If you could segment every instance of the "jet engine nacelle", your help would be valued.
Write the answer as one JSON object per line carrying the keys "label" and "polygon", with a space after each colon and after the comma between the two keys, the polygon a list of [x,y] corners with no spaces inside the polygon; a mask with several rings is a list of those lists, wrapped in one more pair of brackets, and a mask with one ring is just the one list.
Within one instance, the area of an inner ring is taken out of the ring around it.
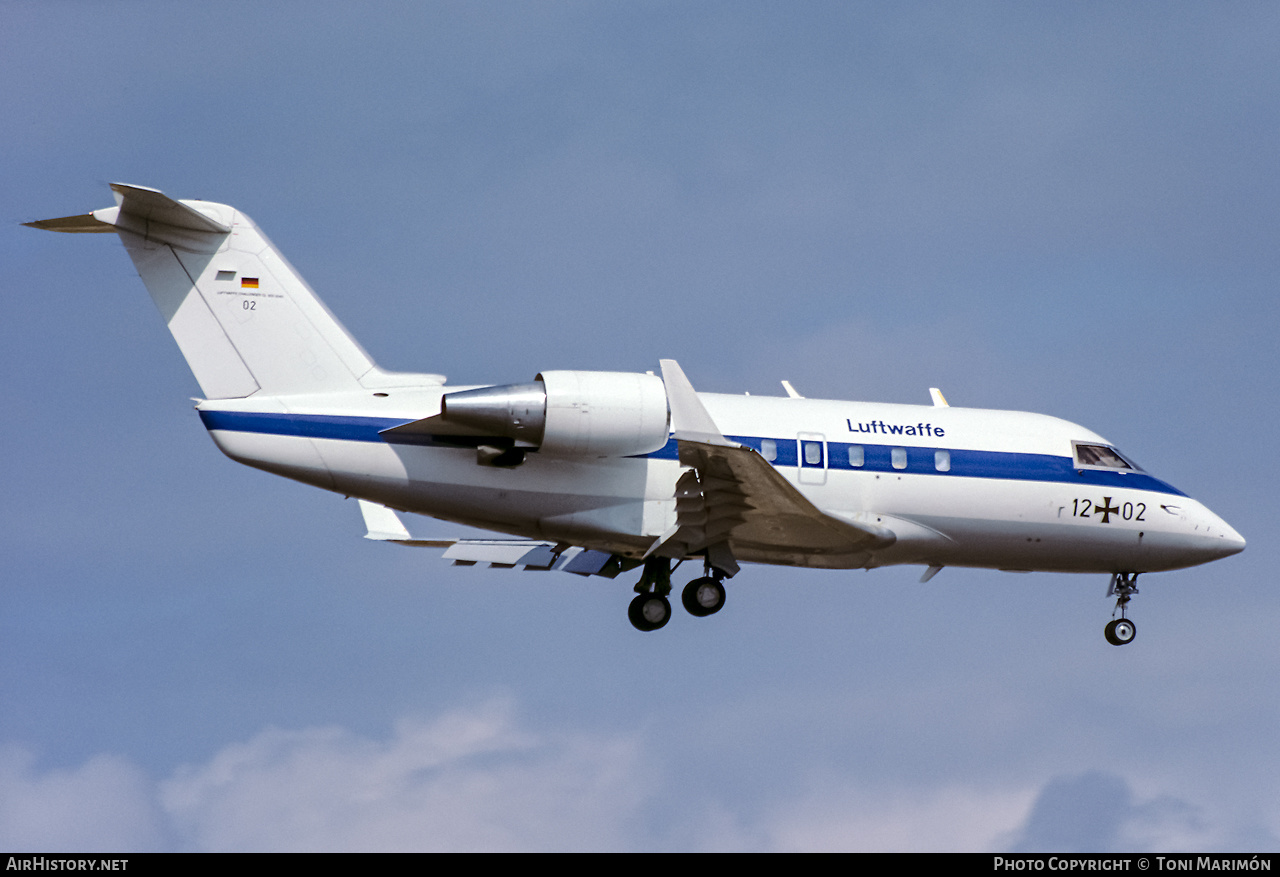
{"label": "jet engine nacelle", "polygon": [[665,446],[669,433],[669,411],[663,380],[650,374],[588,371],[549,371],[538,374],[535,383],[489,387],[446,394],[443,398],[441,416],[445,421],[514,440],[517,447],[533,447],[550,454],[603,457],[641,455],[655,451]]}

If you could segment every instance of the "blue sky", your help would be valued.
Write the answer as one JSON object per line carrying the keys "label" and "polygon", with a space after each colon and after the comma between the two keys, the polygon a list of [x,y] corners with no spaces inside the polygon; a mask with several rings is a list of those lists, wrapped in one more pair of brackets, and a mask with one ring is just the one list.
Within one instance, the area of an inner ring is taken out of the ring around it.
{"label": "blue sky", "polygon": [[[0,849],[1152,849],[1277,849],[1276,557],[1276,278],[1280,276],[1280,70],[1273,61],[1280,16],[1272,4],[433,3],[303,4],[0,3],[0,182],[3,186],[0,471],[4,491],[0,599]],[[1146,577],[1133,609],[1140,637],[1123,650],[1104,643],[1106,578],[948,569],[923,586],[914,567],[849,573],[746,568],[722,613],[641,636],[625,620],[630,583],[450,567],[433,553],[367,543],[354,502],[231,464],[211,444],[188,403],[198,389],[116,239],[42,234],[18,223],[108,206],[113,180],[232,204],[250,213],[383,367],[448,373],[454,382],[518,382],[553,368],[647,370],[674,356],[700,390],[778,394],[783,377],[808,396],[926,403],[935,385],[956,405],[1044,411],[1087,425],[1220,514],[1250,541],[1244,554],[1203,568]]]}

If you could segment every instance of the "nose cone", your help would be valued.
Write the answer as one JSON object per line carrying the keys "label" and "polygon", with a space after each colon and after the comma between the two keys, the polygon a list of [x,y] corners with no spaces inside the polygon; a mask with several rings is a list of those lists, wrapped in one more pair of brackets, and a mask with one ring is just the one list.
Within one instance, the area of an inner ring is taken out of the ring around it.
{"label": "nose cone", "polygon": [[1220,517],[1201,505],[1199,515],[1194,516],[1197,534],[1196,545],[1197,552],[1204,558],[1198,562],[1206,562],[1227,557],[1242,552],[1246,545],[1245,539]]}
{"label": "nose cone", "polygon": [[1246,540],[1236,531],[1218,517],[1220,531],[1219,537],[1221,542],[1220,550],[1215,559],[1229,556],[1242,552],[1246,546]]}
{"label": "nose cone", "polygon": [[1140,536],[1143,541],[1142,566],[1151,571],[1187,568],[1228,557],[1242,551],[1246,544],[1245,539],[1221,518],[1196,500],[1184,496],[1172,498],[1167,502],[1156,502],[1142,513],[1148,527]]}

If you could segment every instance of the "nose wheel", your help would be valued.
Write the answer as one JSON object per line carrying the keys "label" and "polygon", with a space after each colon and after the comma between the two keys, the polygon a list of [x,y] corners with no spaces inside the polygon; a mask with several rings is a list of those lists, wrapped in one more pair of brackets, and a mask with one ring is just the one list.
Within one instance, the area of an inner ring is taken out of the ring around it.
{"label": "nose wheel", "polygon": [[1107,596],[1117,596],[1113,617],[1118,611],[1121,615],[1107,624],[1104,630],[1104,636],[1111,645],[1120,646],[1130,643],[1136,635],[1136,624],[1125,617],[1126,606],[1138,590],[1136,586],[1137,573],[1117,573],[1112,576]]}
{"label": "nose wheel", "polygon": [[1130,620],[1122,618],[1111,621],[1105,628],[1105,637],[1110,644],[1118,646],[1127,644],[1132,641],[1136,634],[1136,625]]}

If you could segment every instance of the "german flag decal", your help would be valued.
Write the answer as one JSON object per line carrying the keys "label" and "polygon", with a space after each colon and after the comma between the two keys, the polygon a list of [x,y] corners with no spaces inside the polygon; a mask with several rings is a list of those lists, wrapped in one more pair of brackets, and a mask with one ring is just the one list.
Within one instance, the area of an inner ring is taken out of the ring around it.
{"label": "german flag decal", "polygon": [[259,280],[255,277],[243,277],[241,280],[241,287],[247,289],[257,289],[259,286]]}

